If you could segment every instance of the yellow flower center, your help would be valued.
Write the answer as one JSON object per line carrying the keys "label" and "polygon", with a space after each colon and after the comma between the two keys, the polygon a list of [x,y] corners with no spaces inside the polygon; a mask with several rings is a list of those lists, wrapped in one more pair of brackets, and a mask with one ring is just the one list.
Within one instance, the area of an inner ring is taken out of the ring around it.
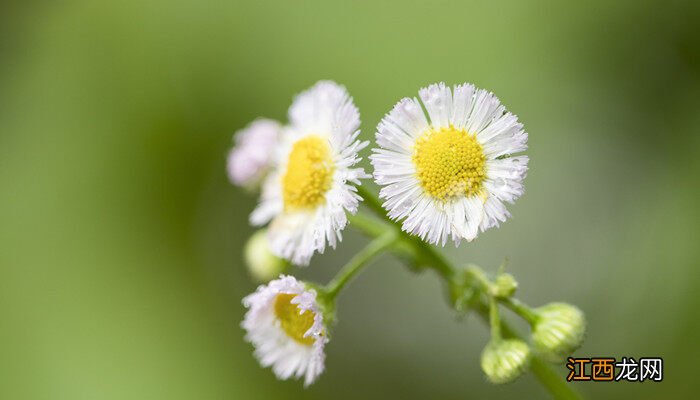
{"label": "yellow flower center", "polygon": [[297,294],[281,293],[276,296],[274,307],[274,311],[276,316],[279,321],[282,328],[287,335],[299,343],[306,345],[310,345],[314,343],[314,338],[310,336],[304,338],[304,334],[313,326],[315,314],[311,311],[306,311],[301,315],[300,310],[296,304],[292,304],[291,301]]}
{"label": "yellow flower center", "polygon": [[426,132],[416,141],[412,158],[416,168],[418,178],[424,190],[433,197],[443,201],[453,197],[479,195],[485,175],[485,158],[482,147],[474,135],[470,135],[467,131],[450,126],[445,128],[431,129]]}
{"label": "yellow flower center", "polygon": [[325,194],[331,187],[335,168],[331,155],[331,150],[327,140],[315,135],[298,140],[294,145],[289,156],[286,172],[282,180],[284,205],[286,210],[306,209],[313,208],[325,202]]}

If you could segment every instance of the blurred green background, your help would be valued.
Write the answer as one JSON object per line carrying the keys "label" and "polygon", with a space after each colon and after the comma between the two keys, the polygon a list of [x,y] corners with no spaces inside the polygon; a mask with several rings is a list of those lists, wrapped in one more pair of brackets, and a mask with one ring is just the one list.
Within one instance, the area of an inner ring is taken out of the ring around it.
{"label": "blurred green background", "polygon": [[[376,124],[400,97],[415,95],[419,87],[439,80],[452,84],[467,81],[494,91],[529,131],[531,166],[524,197],[511,208],[514,218],[470,244],[446,250],[455,262],[474,261],[493,271],[508,256],[511,270],[521,283],[520,298],[536,306],[556,299],[576,304],[586,311],[591,326],[580,356],[659,356],[666,360],[663,383],[577,383],[588,398],[689,398],[698,356],[700,180],[700,131],[700,8],[697,2],[590,1],[586,2],[464,1],[194,1],[62,1],[3,2],[0,16],[0,399],[386,399],[545,398],[546,394],[531,375],[503,387],[487,384],[477,361],[489,333],[478,319],[457,320],[446,306],[440,282],[430,273],[414,275],[385,255],[348,288],[340,300],[340,322],[328,347],[327,370],[318,383],[304,391],[300,382],[278,382],[270,371],[258,366],[239,326],[244,310],[239,300],[255,288],[242,265],[241,246],[252,231],[246,219],[256,200],[227,183],[224,165],[233,132],[260,115],[284,120],[293,95],[323,78],[346,84],[362,114],[364,138],[372,138]],[[348,228],[342,247],[317,258],[300,276],[325,283],[366,240]],[[555,366],[564,378],[567,368]]]}

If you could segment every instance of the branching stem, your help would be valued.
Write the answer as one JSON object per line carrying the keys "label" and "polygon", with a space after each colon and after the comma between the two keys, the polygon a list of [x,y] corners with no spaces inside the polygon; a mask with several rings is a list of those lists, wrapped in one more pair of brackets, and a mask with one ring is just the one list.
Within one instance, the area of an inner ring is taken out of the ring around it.
{"label": "branching stem", "polygon": [[334,300],[346,284],[376,256],[389,247],[397,240],[397,236],[393,230],[388,230],[381,234],[362,250],[353,257],[341,270],[338,274],[326,287],[324,291],[325,295],[328,300]]}
{"label": "branching stem", "polygon": [[[473,306],[477,313],[497,330],[496,334],[512,338],[520,338],[519,334],[504,321],[498,321],[495,325],[491,319],[498,319],[498,312],[496,300],[489,291],[490,285],[485,275],[481,269],[475,266],[459,270],[451,265],[449,261],[433,247],[416,237],[402,231],[399,223],[393,221],[389,224],[363,216],[353,216],[351,221],[354,226],[370,237],[383,238],[381,248],[376,248],[371,244],[357,256],[366,251],[370,253],[368,248],[373,247],[372,256],[386,247],[401,255],[410,254],[419,268],[429,268],[435,270],[446,282],[451,287],[464,284],[457,281],[458,271],[467,274],[470,287],[463,287],[463,291],[469,289],[479,291],[482,295],[477,296],[477,302]],[[552,370],[550,366],[537,355],[532,355],[531,370],[539,381],[555,399],[581,399],[580,395],[558,375]],[[534,311],[515,299],[507,298],[497,300],[532,324],[536,321],[536,315]],[[381,218],[385,218],[386,213],[376,196],[367,190],[365,186],[359,186],[358,193],[363,197],[365,205]],[[350,278],[361,267],[351,268],[347,274]],[[333,282],[344,279],[335,279],[329,286],[329,291],[338,289],[333,288],[339,284]],[[388,232],[392,232],[392,236],[383,236]],[[347,275],[341,271],[341,276]],[[492,301],[493,307],[489,306]],[[353,264],[352,260],[348,265]]]}

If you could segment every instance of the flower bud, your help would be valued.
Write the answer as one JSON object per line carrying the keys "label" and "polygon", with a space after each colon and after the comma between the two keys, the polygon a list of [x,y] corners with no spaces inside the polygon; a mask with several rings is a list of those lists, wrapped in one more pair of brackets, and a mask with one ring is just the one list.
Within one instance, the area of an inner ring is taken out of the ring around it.
{"label": "flower bud", "polygon": [[569,355],[578,348],[582,344],[585,332],[585,318],[583,312],[576,307],[565,303],[550,303],[535,310],[537,317],[537,321],[533,327],[532,336],[532,342],[536,350],[551,361],[558,361]]}
{"label": "flower bud", "polygon": [[279,142],[282,128],[278,122],[267,119],[259,119],[254,121],[234,135],[234,146],[229,153],[227,160],[227,170],[230,181],[235,185],[244,187],[250,190],[257,190],[274,161],[274,153],[271,149]]}
{"label": "flower bud", "polygon": [[494,296],[501,298],[507,298],[513,295],[517,289],[518,283],[512,275],[507,273],[502,274],[498,275],[494,283],[493,288]]}
{"label": "flower bud", "polygon": [[285,260],[274,255],[270,249],[268,240],[266,234],[266,230],[258,230],[247,242],[244,249],[244,256],[247,267],[250,274],[257,282],[267,282],[277,277],[286,270],[288,264]]}
{"label": "flower bud", "polygon": [[524,373],[529,362],[530,350],[526,343],[518,339],[503,339],[490,342],[483,351],[481,357],[481,365],[482,369],[490,381],[497,384],[507,383],[512,381]]}

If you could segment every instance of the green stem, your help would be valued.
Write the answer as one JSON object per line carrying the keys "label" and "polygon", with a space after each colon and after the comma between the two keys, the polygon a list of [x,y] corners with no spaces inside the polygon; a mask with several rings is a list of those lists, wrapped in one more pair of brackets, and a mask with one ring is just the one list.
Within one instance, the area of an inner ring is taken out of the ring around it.
{"label": "green stem", "polygon": [[382,206],[378,197],[368,190],[366,186],[359,185],[357,189],[358,194],[363,198],[363,204],[372,210],[375,214],[381,218],[386,218],[386,212]]}
{"label": "green stem", "polygon": [[501,332],[501,327],[498,308],[498,304],[493,296],[489,296],[489,319],[491,330],[491,335],[492,341],[498,341],[502,339]]}
{"label": "green stem", "polygon": [[536,311],[531,308],[517,299],[513,298],[500,299],[503,304],[517,314],[527,321],[530,325],[534,325],[537,321],[538,317]]}
{"label": "green stem", "polygon": [[[456,270],[447,260],[444,256],[428,244],[416,237],[402,231],[399,223],[393,220],[392,224],[398,233],[398,241],[412,247],[416,258],[423,266],[432,268],[449,283],[453,282],[456,275]],[[537,355],[532,355],[531,369],[537,379],[550,393],[555,399],[581,399],[580,395],[560,376],[553,371],[550,366]],[[357,193],[364,198],[364,204],[381,218],[385,217],[386,213],[376,196],[369,191],[364,186],[360,186]],[[488,321],[490,317],[490,308],[482,298],[476,304],[475,309],[483,319]],[[520,338],[519,334],[504,321],[500,321],[500,329],[505,337]],[[374,238],[379,229],[368,227],[370,219],[364,219],[364,224],[356,225],[362,232]],[[483,273],[478,276],[474,276],[478,283],[478,289],[484,292],[488,289],[482,283]],[[505,305],[520,314],[524,309],[517,307],[516,303],[510,302],[504,302]]]}
{"label": "green stem", "polygon": [[397,237],[393,230],[386,230],[362,250],[353,257],[341,270],[331,282],[329,282],[324,291],[327,299],[331,301],[335,299],[338,294],[349,281],[378,254],[382,251],[390,247],[396,241]]}
{"label": "green stem", "polygon": [[532,357],[531,359],[530,368],[540,383],[548,389],[553,398],[564,400],[579,400],[583,398],[572,388],[570,383],[567,383],[562,377],[562,376],[554,372],[550,366],[541,357]]}
{"label": "green stem", "polygon": [[348,215],[349,223],[353,226],[361,231],[367,235],[373,237],[378,237],[383,233],[387,231],[387,228],[394,229],[393,225],[387,225],[376,219],[360,213],[353,215]]}

